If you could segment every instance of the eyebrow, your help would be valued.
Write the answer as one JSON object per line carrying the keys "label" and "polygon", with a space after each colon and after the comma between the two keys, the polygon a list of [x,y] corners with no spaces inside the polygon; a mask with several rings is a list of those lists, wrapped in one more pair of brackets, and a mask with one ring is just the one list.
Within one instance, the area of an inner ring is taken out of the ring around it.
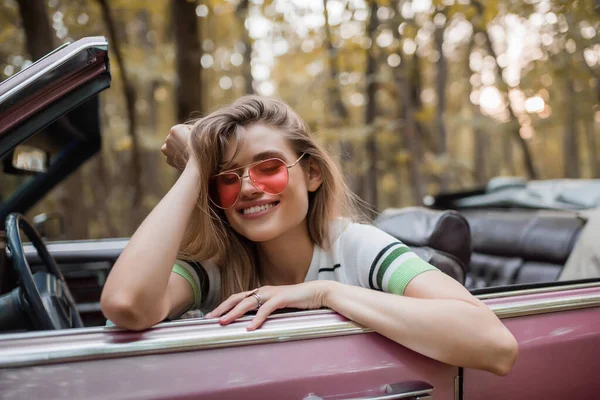
{"label": "eyebrow", "polygon": [[[282,160],[287,163],[284,152],[272,149],[274,150],[269,150],[263,151],[254,155],[252,159],[252,163],[259,161],[268,159],[273,158],[278,158]],[[222,166],[224,167],[221,172],[238,169],[243,167],[236,163],[231,164],[229,162]]]}

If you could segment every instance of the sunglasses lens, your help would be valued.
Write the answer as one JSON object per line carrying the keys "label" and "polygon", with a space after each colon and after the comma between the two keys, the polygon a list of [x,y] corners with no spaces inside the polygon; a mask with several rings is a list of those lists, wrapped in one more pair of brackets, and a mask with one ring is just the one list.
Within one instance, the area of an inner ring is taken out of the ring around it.
{"label": "sunglasses lens", "polygon": [[283,160],[273,159],[264,161],[252,167],[249,171],[250,177],[257,188],[266,193],[271,194],[279,194],[283,192],[287,186],[288,182],[288,170]]}
{"label": "sunglasses lens", "polygon": [[209,187],[211,200],[219,207],[224,208],[229,208],[233,206],[237,200],[240,190],[240,177],[235,173],[227,173],[225,174],[219,175],[212,178]]}

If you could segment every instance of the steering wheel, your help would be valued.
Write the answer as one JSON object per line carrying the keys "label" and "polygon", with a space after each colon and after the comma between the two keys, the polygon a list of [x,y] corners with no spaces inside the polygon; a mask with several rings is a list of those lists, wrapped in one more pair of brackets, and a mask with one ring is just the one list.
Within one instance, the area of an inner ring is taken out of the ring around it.
{"label": "steering wheel", "polygon": [[[20,308],[22,312],[28,315],[34,327],[41,330],[52,330],[83,327],[83,323],[77,310],[75,301],[58,266],[35,229],[22,214],[12,213],[6,218],[6,232],[8,244],[8,254],[19,277],[20,287],[14,290],[12,309]],[[23,244],[21,238],[21,230],[34,246],[47,272],[37,272],[33,275],[24,253]]]}

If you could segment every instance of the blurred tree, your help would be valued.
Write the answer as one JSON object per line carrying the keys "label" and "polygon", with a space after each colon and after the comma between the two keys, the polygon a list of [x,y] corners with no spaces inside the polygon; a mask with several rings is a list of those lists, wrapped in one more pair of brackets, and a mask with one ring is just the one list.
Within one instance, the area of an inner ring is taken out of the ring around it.
{"label": "blurred tree", "polygon": [[[327,8],[327,4],[328,0],[323,0],[323,4],[325,21],[324,27],[325,33],[325,48],[327,52],[327,58],[329,65],[329,81],[327,84],[327,93],[328,99],[327,103],[330,113],[330,123],[335,126],[338,126],[346,121],[349,115],[348,111],[342,99],[341,92],[339,85],[338,50],[334,47]],[[342,157],[352,157],[351,153]]]}
{"label": "blurred tree", "polygon": [[110,38],[111,44],[121,78],[121,83],[126,105],[126,111],[128,119],[128,131],[131,142],[131,155],[130,182],[133,188],[133,194],[131,208],[133,212],[131,216],[132,224],[137,227],[144,217],[141,211],[141,204],[143,200],[143,189],[141,180],[142,172],[141,152],[137,130],[136,101],[136,90],[128,75],[120,45],[121,44],[117,37],[117,29],[107,0],[97,0],[101,9],[102,17]]}
{"label": "blurred tree", "polygon": [[[517,142],[522,152],[524,165],[527,176],[531,179],[537,179],[538,175],[534,163],[533,158],[526,141],[521,135],[521,124],[517,117],[512,104],[508,96],[508,85],[504,79],[504,69],[498,61],[498,55],[494,49],[492,41],[488,32],[484,14],[486,12],[485,5],[476,0],[472,0],[472,4],[476,7],[477,12],[472,21],[474,32],[480,32],[484,35],[487,51],[494,58],[497,83],[501,85],[501,92],[504,96],[511,123],[510,133]],[[509,169],[514,170],[512,166],[513,162],[512,149],[511,143],[507,140],[505,140],[504,152],[506,165]],[[493,10],[497,8],[497,4],[487,4],[487,7]]]}
{"label": "blurred tree", "polygon": [[[434,18],[435,28],[434,35],[435,47],[438,53],[436,80],[437,105],[436,110],[435,122],[437,134],[437,151],[439,160],[447,157],[446,129],[445,127],[444,116],[446,112],[446,90],[448,74],[447,60],[443,50],[444,34],[447,27],[448,19],[443,8]],[[441,191],[448,191],[448,176],[445,168],[441,171],[439,179]],[[435,22],[435,17],[444,22]]]}
{"label": "blurred tree", "polygon": [[377,146],[377,128],[375,125],[375,121],[377,109],[376,100],[376,74],[377,70],[375,50],[375,35],[379,22],[377,16],[378,5],[376,0],[371,0],[369,6],[369,18],[366,30],[366,35],[369,39],[371,44],[366,51],[366,60],[365,77],[366,87],[365,124],[367,127],[366,149],[368,166],[362,186],[362,190],[361,197],[367,202],[376,210],[378,206],[378,178],[377,167],[380,156]]}
{"label": "blurred tree", "polygon": [[242,75],[244,79],[244,94],[254,94],[253,81],[251,72],[252,50],[252,44],[251,39],[245,25],[249,15],[249,0],[240,0],[240,1],[236,9],[236,15],[239,21],[240,28],[242,33],[241,43],[243,44],[243,52]]}
{"label": "blurred tree", "polygon": [[[84,36],[109,34],[113,67],[113,89],[102,94],[103,155],[84,167],[80,183],[62,185],[37,212],[53,207],[69,211],[82,202],[71,193],[83,193],[84,209],[77,211],[89,225],[70,237],[130,235],[137,224],[132,220],[132,149],[139,145],[143,193],[138,212],[144,216],[167,190],[177,173],[165,166],[158,150],[168,128],[196,111],[216,107],[250,91],[284,98],[305,120],[327,147],[342,151],[342,165],[352,188],[376,208],[420,204],[423,194],[484,184],[497,174],[531,175],[532,166],[542,179],[568,176],[599,177],[600,61],[598,42],[600,18],[589,1],[534,0],[523,2],[504,0],[477,1],[333,0],[314,2],[254,0],[155,1],[104,0],[113,14],[114,34],[104,26],[99,0],[40,0],[51,18],[22,30],[35,11],[25,12],[23,25],[17,23],[20,6],[36,6],[35,1],[0,1],[0,78],[5,79],[29,64],[31,57],[24,53],[28,38],[24,31],[43,30],[48,34],[32,33],[33,46],[52,38],[57,44]],[[185,98],[178,91],[188,89],[205,101],[187,100],[191,105],[181,113],[177,102]],[[125,99],[121,91],[128,86],[134,88],[135,101]],[[130,137],[132,111],[137,142]],[[186,11],[174,18],[173,7]],[[128,68],[119,65],[119,53]],[[189,55],[187,71],[181,65]]]}
{"label": "blurred tree", "polygon": [[56,44],[54,39],[55,35],[50,25],[45,4],[43,0],[18,0],[19,9],[22,22],[26,37],[27,50],[33,59],[37,60],[55,48]]}
{"label": "blurred tree", "polygon": [[567,178],[580,178],[580,156],[576,114],[576,106],[575,93],[573,79],[567,75],[571,72],[567,71],[564,79],[565,91],[564,95],[565,105],[565,115],[563,143],[564,176]]}
{"label": "blurred tree", "polygon": [[[400,131],[402,135],[405,146],[409,154],[408,164],[414,204],[421,205],[425,194],[424,185],[420,162],[421,147],[415,115],[414,101],[410,81],[409,58],[406,53],[402,53],[401,61],[397,67],[393,68],[396,90],[399,96],[398,107],[398,115],[402,115],[402,123]],[[395,38],[400,42],[401,38],[398,27],[403,23],[401,13],[396,13],[396,17],[392,19],[392,31]],[[395,10],[401,10],[401,5],[400,0],[393,0],[392,4]]]}
{"label": "blurred tree", "polygon": [[[340,59],[340,50],[335,46],[330,21],[328,9],[328,0],[322,0],[324,15],[324,45],[328,69],[328,78],[326,84],[326,109],[324,115],[325,123],[328,128],[333,128],[338,132],[340,153],[342,163],[352,162],[356,160],[354,144],[351,139],[347,137],[347,131],[341,128],[349,125],[350,114],[342,98],[342,90],[340,86],[340,71],[339,67]],[[365,198],[362,188],[360,186],[361,176],[347,176],[349,187],[366,201],[374,208],[377,208],[372,198]]]}
{"label": "blurred tree", "polygon": [[199,26],[200,19],[196,14],[197,1],[171,0],[171,15],[175,38],[177,81],[176,85],[177,121],[182,123],[190,119],[193,113],[203,109],[202,100],[201,59],[202,53]]}
{"label": "blurred tree", "polygon": [[465,58],[466,62],[465,69],[466,75],[464,79],[468,84],[468,89],[466,92],[466,101],[469,106],[471,114],[471,126],[473,137],[473,167],[475,182],[479,185],[485,185],[489,179],[486,162],[489,153],[488,138],[486,132],[481,129],[483,117],[479,105],[472,102],[469,97],[474,90],[470,77],[475,72],[471,70],[470,63],[470,56],[475,45],[475,36],[471,35],[467,48]]}

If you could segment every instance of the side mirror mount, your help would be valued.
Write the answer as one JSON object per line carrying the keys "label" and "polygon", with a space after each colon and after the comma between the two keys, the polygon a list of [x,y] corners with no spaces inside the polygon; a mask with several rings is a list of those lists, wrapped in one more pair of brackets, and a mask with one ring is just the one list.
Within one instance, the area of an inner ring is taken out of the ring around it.
{"label": "side mirror mount", "polygon": [[35,228],[42,238],[49,240],[59,239],[63,236],[65,232],[64,227],[64,220],[63,216],[59,213],[55,212],[49,213],[44,213],[37,215],[33,218],[33,224]]}

